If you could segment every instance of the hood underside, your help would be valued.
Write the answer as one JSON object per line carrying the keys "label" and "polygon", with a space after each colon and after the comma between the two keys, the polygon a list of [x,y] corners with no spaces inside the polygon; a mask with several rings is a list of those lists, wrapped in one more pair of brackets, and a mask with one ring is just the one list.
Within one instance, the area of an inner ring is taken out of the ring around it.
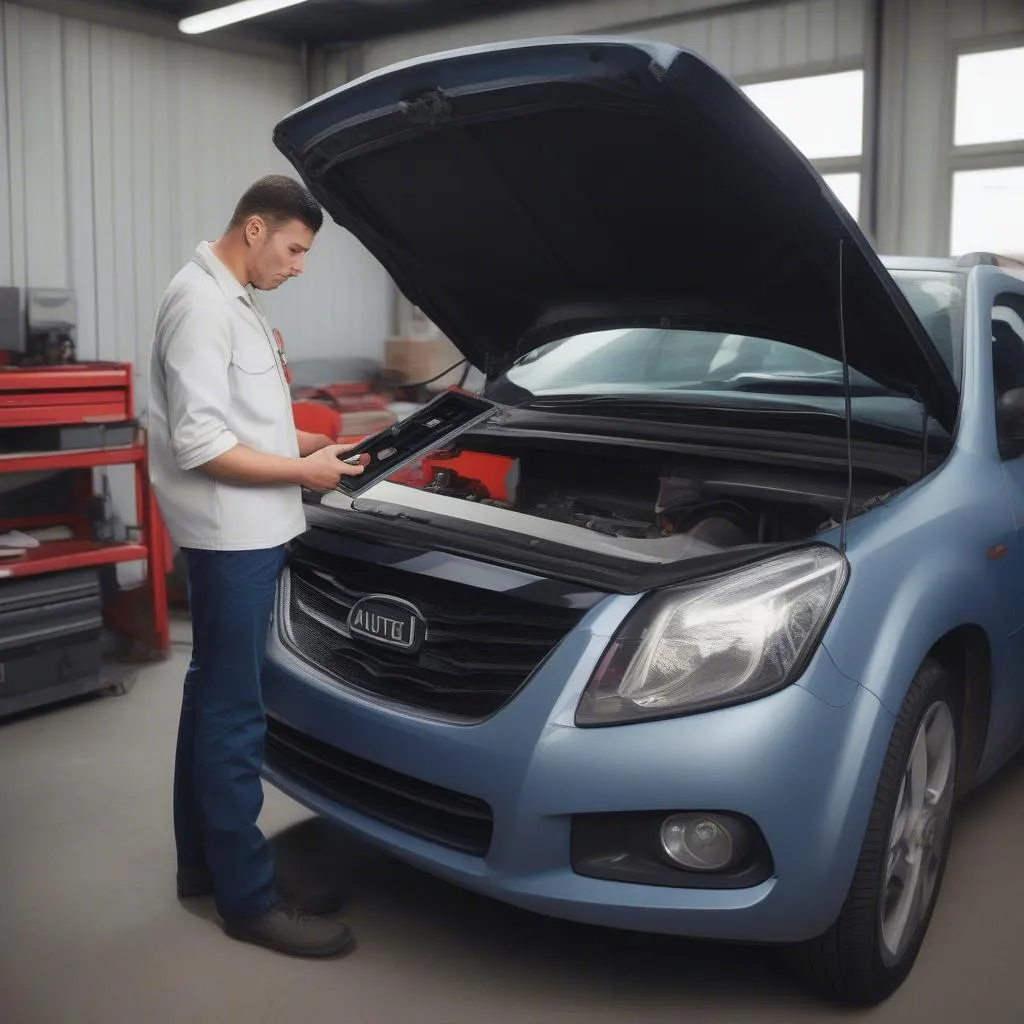
{"label": "hood underside", "polygon": [[349,230],[377,257],[409,299],[421,308],[476,366],[493,376],[539,345],[571,333],[616,325],[683,327],[747,334],[795,344],[840,360],[845,346],[850,365],[880,383],[920,399],[947,430],[954,426],[958,401],[952,377],[910,307],[858,228],[812,167],[733,84],[693,53],[632,40],[558,39],[478,48],[411,62],[360,79],[302,107],[276,126],[274,141],[335,221]]}

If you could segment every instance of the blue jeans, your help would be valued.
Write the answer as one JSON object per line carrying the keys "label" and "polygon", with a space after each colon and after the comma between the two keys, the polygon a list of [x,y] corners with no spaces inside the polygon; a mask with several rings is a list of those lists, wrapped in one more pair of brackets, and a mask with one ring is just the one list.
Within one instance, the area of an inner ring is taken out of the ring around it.
{"label": "blue jeans", "polygon": [[185,680],[177,742],[174,783],[174,825],[179,868],[208,868],[213,880],[216,908],[222,917],[259,916],[277,902],[271,850],[257,823],[263,803],[262,766],[266,725],[261,689],[261,677],[278,576],[284,562],[284,547],[261,550],[231,551],[185,550],[189,601],[193,632],[193,655]]}

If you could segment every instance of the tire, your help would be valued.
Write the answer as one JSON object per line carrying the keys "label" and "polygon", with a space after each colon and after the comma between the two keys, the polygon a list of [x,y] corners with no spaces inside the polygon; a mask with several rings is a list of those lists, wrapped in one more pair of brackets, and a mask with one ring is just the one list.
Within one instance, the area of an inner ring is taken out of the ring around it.
{"label": "tire", "polygon": [[[903,983],[917,958],[939,895],[950,847],[960,734],[961,691],[949,673],[938,663],[928,660],[918,670],[897,717],[883,764],[854,878],[839,917],[826,933],[789,951],[791,961],[811,984],[829,998],[849,1005],[868,1006],[882,1002]],[[929,784],[923,793],[944,784],[932,814],[915,813],[914,788],[920,792],[921,752],[918,748],[916,779],[912,776],[910,758],[921,734],[930,735],[932,752],[925,743],[925,762],[932,770],[925,773]],[[899,836],[892,862],[899,870],[889,879],[890,841]],[[913,851],[920,842],[918,873],[903,851]],[[912,886],[918,897],[907,906],[906,898]],[[906,925],[900,929],[902,907],[907,907]]]}

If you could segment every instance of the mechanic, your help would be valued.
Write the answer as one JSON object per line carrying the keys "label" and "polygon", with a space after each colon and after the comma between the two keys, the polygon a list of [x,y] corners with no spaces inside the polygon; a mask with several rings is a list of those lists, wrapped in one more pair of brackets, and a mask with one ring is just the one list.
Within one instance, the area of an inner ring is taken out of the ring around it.
{"label": "mechanic", "polygon": [[193,637],[192,658],[185,678],[175,760],[173,802],[179,899],[212,894],[227,935],[295,956],[320,957],[340,954],[351,948],[352,932],[336,915],[341,903],[336,892],[301,892],[275,869],[271,848],[256,823],[263,804],[261,769],[266,728],[261,692],[261,675],[276,586],[287,542],[306,529],[301,490],[332,491],[343,475],[359,475],[363,468],[340,460],[349,447],[295,429],[281,353],[255,292],[272,290],[299,274],[323,220],[323,211],[305,188],[288,177],[268,176],[253,184],[242,197],[224,234],[211,245],[203,241],[168,286],[157,312],[150,370],[149,451],[151,480],[170,535],[184,553]]}

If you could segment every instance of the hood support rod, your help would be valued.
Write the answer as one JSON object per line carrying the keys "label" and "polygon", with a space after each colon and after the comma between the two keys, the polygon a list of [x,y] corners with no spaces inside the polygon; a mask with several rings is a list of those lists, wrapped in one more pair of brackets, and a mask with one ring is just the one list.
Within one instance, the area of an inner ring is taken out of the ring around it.
{"label": "hood support rod", "polygon": [[840,532],[840,551],[845,553],[847,540],[847,524],[853,497],[854,477],[852,430],[852,401],[850,379],[850,370],[846,347],[844,305],[844,239],[840,235],[838,251],[838,327],[843,376],[847,465],[847,489],[844,501]]}

